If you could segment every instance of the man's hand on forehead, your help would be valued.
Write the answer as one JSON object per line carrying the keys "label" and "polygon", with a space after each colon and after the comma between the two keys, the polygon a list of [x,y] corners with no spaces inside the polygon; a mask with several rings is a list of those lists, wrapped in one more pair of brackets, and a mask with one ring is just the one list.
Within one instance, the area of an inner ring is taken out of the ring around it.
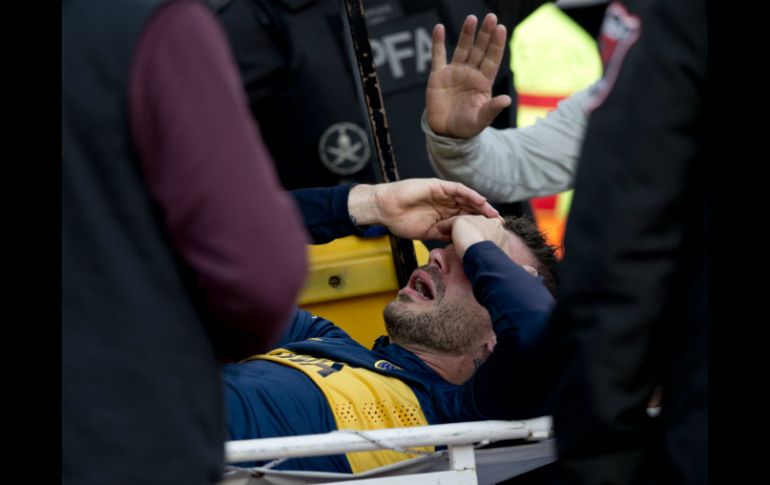
{"label": "man's hand on forehead", "polygon": [[376,224],[386,226],[394,235],[411,239],[426,239],[449,240],[451,233],[438,230],[439,225],[449,218],[465,214],[477,214],[481,218],[499,218],[499,212],[487,202],[485,198],[473,190],[459,183],[434,179],[409,179],[396,182],[373,185],[358,185],[351,189],[348,200],[348,211],[357,224],[362,225]]}
{"label": "man's hand on forehead", "polygon": [[504,221],[503,217],[487,218],[479,216],[464,215],[451,218],[438,224],[440,230],[450,236],[456,253],[462,261],[466,250],[473,244],[484,241],[490,241],[499,247],[516,263],[533,276],[536,277],[540,274],[536,268],[514,257],[515,249],[511,246],[515,246],[514,234],[504,227]]}
{"label": "man's hand on forehead", "polygon": [[450,235],[453,244],[458,256],[462,259],[467,249],[474,244],[483,241],[491,241],[508,254],[508,249],[510,234],[503,226],[503,219],[499,217],[495,218],[489,218],[473,215],[461,215],[439,223],[439,230]]}

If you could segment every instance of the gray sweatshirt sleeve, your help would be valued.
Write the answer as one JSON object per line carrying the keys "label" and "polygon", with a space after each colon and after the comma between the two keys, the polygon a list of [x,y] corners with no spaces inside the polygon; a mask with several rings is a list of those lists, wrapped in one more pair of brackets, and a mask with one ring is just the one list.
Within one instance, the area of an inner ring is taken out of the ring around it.
{"label": "gray sweatshirt sleeve", "polygon": [[588,115],[584,107],[590,86],[559,102],[556,109],[548,113],[546,117],[527,127],[502,129],[487,128],[477,136],[469,139],[457,139],[437,135],[429,127],[426,114],[422,117],[421,124],[426,137],[427,148],[432,167],[439,177],[463,183],[495,202],[513,202],[558,193],[572,188]]}

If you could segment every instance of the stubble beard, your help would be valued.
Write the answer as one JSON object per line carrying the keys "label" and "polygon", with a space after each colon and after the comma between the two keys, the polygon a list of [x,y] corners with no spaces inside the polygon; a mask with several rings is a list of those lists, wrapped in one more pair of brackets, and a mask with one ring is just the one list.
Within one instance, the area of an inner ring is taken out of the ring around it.
{"label": "stubble beard", "polygon": [[478,343],[490,328],[489,313],[475,305],[471,308],[462,302],[446,302],[444,288],[439,276],[434,273],[435,268],[424,268],[433,281],[437,298],[431,302],[425,302],[426,309],[414,308],[409,303],[415,301],[407,295],[401,294],[386,306],[383,314],[388,335],[394,342],[414,345],[452,355],[464,354]]}

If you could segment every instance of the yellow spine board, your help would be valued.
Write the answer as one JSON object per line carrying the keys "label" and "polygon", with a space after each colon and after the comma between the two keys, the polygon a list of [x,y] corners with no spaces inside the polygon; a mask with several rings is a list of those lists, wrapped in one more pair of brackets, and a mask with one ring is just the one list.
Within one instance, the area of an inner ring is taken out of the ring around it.
{"label": "yellow spine board", "polygon": [[[385,306],[396,297],[399,290],[388,237],[364,238],[350,236],[321,245],[308,246],[310,268],[306,283],[299,297],[299,306],[312,313],[326,318],[345,330],[354,340],[369,348],[376,338],[386,333],[382,313]],[[422,242],[414,241],[418,264],[423,265],[428,261],[428,250]]]}

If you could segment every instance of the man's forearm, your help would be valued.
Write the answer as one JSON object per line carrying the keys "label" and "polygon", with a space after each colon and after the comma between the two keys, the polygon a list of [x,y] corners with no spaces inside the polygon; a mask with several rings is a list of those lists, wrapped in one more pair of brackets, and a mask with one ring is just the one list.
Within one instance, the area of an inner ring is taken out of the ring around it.
{"label": "man's forearm", "polygon": [[520,128],[498,129],[488,128],[476,137],[465,139],[456,139],[437,135],[431,130],[426,117],[422,118],[422,128],[425,134],[429,157],[433,168],[440,177],[463,183],[492,200],[500,202],[512,202],[561,192],[572,187],[578,157],[586,125],[587,115],[583,106],[587,95],[587,88],[560,102],[555,110],[531,126]]}
{"label": "man's forearm", "polygon": [[529,353],[538,347],[545,333],[546,326],[555,302],[554,298],[540,282],[523,268],[512,261],[499,247],[488,241],[484,241],[470,246],[463,259],[464,268],[473,286],[474,296],[489,311],[496,333],[500,334],[514,328],[518,336],[520,351]]}
{"label": "man's forearm", "polygon": [[548,323],[554,300],[544,286],[534,281],[534,277],[516,264],[496,246],[487,241],[470,246],[464,258],[464,268],[472,283],[477,300],[489,310],[497,337],[497,344],[493,353],[465,386],[466,400],[473,403],[473,411],[485,419],[526,419],[544,414],[547,392],[550,387],[549,375],[544,370],[548,361]]}

